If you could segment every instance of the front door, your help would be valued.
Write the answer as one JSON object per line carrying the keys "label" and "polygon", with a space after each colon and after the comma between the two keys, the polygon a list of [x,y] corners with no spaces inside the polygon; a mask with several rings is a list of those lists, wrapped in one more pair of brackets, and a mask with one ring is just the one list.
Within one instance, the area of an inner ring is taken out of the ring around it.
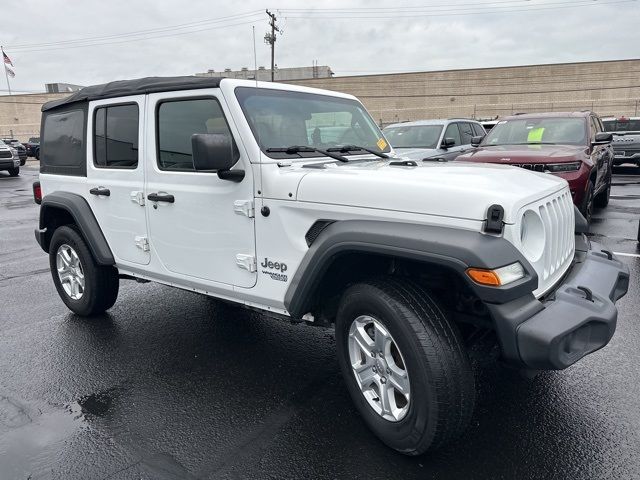
{"label": "front door", "polygon": [[[169,92],[147,95],[148,126],[147,130],[149,149],[146,156],[147,169],[146,188],[151,247],[166,270],[198,279],[245,287],[254,286],[257,276],[255,266],[255,241],[253,211],[253,181],[249,162],[222,96],[218,89],[193,92]],[[191,138],[195,133],[227,133],[235,139],[240,153],[239,161],[247,173],[241,182],[220,179],[216,173],[195,171],[193,164]]]}
{"label": "front door", "polygon": [[457,157],[463,153],[462,141],[460,131],[457,123],[450,123],[447,127],[443,135],[442,140],[446,138],[450,138],[454,140],[454,145],[445,149],[440,149],[443,151],[437,156],[443,159],[449,161],[455,160]]}
{"label": "front door", "polygon": [[144,178],[143,158],[145,153],[143,131],[145,104],[145,96],[127,97],[126,103],[116,103],[108,100],[91,103],[88,117],[87,146],[88,150],[87,191],[86,198],[111,249],[117,263],[149,264],[150,258],[147,243],[147,228],[143,196]]}

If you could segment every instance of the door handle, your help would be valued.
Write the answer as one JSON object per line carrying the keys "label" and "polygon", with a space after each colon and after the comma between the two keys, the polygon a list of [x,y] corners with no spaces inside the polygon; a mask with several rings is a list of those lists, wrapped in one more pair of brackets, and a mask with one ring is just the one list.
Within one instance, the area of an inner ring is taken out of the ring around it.
{"label": "door handle", "polygon": [[90,194],[98,196],[110,196],[110,190],[107,188],[103,187],[99,186],[101,187],[95,187],[90,189],[89,192]]}
{"label": "door handle", "polygon": [[175,199],[173,195],[167,194],[153,193],[151,193],[147,195],[147,199],[151,201],[157,202],[161,202],[174,203]]}

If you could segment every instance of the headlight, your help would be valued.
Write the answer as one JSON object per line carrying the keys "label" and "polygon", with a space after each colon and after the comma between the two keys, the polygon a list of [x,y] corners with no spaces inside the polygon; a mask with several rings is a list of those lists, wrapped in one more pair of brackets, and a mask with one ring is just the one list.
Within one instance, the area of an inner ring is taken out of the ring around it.
{"label": "headlight", "polygon": [[18,153],[17,149],[16,149],[12,147],[10,147],[10,150],[13,155],[17,155]]}
{"label": "headlight", "polygon": [[524,255],[529,261],[534,262],[539,260],[543,253],[545,245],[545,234],[544,225],[540,216],[536,211],[529,209],[523,215],[520,224],[520,241]]}
{"label": "headlight", "polygon": [[570,172],[579,170],[583,162],[570,162],[568,163],[545,164],[545,171],[552,173]]}
{"label": "headlight", "polygon": [[519,262],[515,262],[515,263],[499,268],[491,270],[485,269],[469,268],[466,272],[468,276],[478,284],[489,286],[501,286],[506,285],[521,279],[525,276],[525,271],[523,267]]}

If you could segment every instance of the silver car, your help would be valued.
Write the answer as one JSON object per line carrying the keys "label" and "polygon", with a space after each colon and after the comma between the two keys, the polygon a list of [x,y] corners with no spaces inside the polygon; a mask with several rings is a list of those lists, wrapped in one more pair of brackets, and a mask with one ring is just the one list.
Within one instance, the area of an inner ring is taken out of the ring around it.
{"label": "silver car", "polygon": [[457,119],[424,120],[392,124],[385,127],[383,131],[387,139],[399,156],[412,160],[418,160],[429,159],[446,161],[453,160],[458,156],[473,149],[471,142],[471,138],[487,135],[480,122],[463,118]]}

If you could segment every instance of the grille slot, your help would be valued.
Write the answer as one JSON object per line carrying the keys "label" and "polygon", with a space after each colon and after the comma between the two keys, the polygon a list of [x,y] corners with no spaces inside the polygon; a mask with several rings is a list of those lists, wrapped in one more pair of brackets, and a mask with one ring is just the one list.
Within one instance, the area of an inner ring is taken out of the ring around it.
{"label": "grille slot", "polygon": [[0,158],[12,158],[13,156],[11,152],[9,151],[0,151]]}
{"label": "grille slot", "polygon": [[543,284],[552,277],[572,258],[574,247],[574,211],[570,192],[566,191],[557,197],[546,201],[538,207],[540,216],[544,225],[546,241],[546,246],[539,264],[542,268],[537,272]]}

